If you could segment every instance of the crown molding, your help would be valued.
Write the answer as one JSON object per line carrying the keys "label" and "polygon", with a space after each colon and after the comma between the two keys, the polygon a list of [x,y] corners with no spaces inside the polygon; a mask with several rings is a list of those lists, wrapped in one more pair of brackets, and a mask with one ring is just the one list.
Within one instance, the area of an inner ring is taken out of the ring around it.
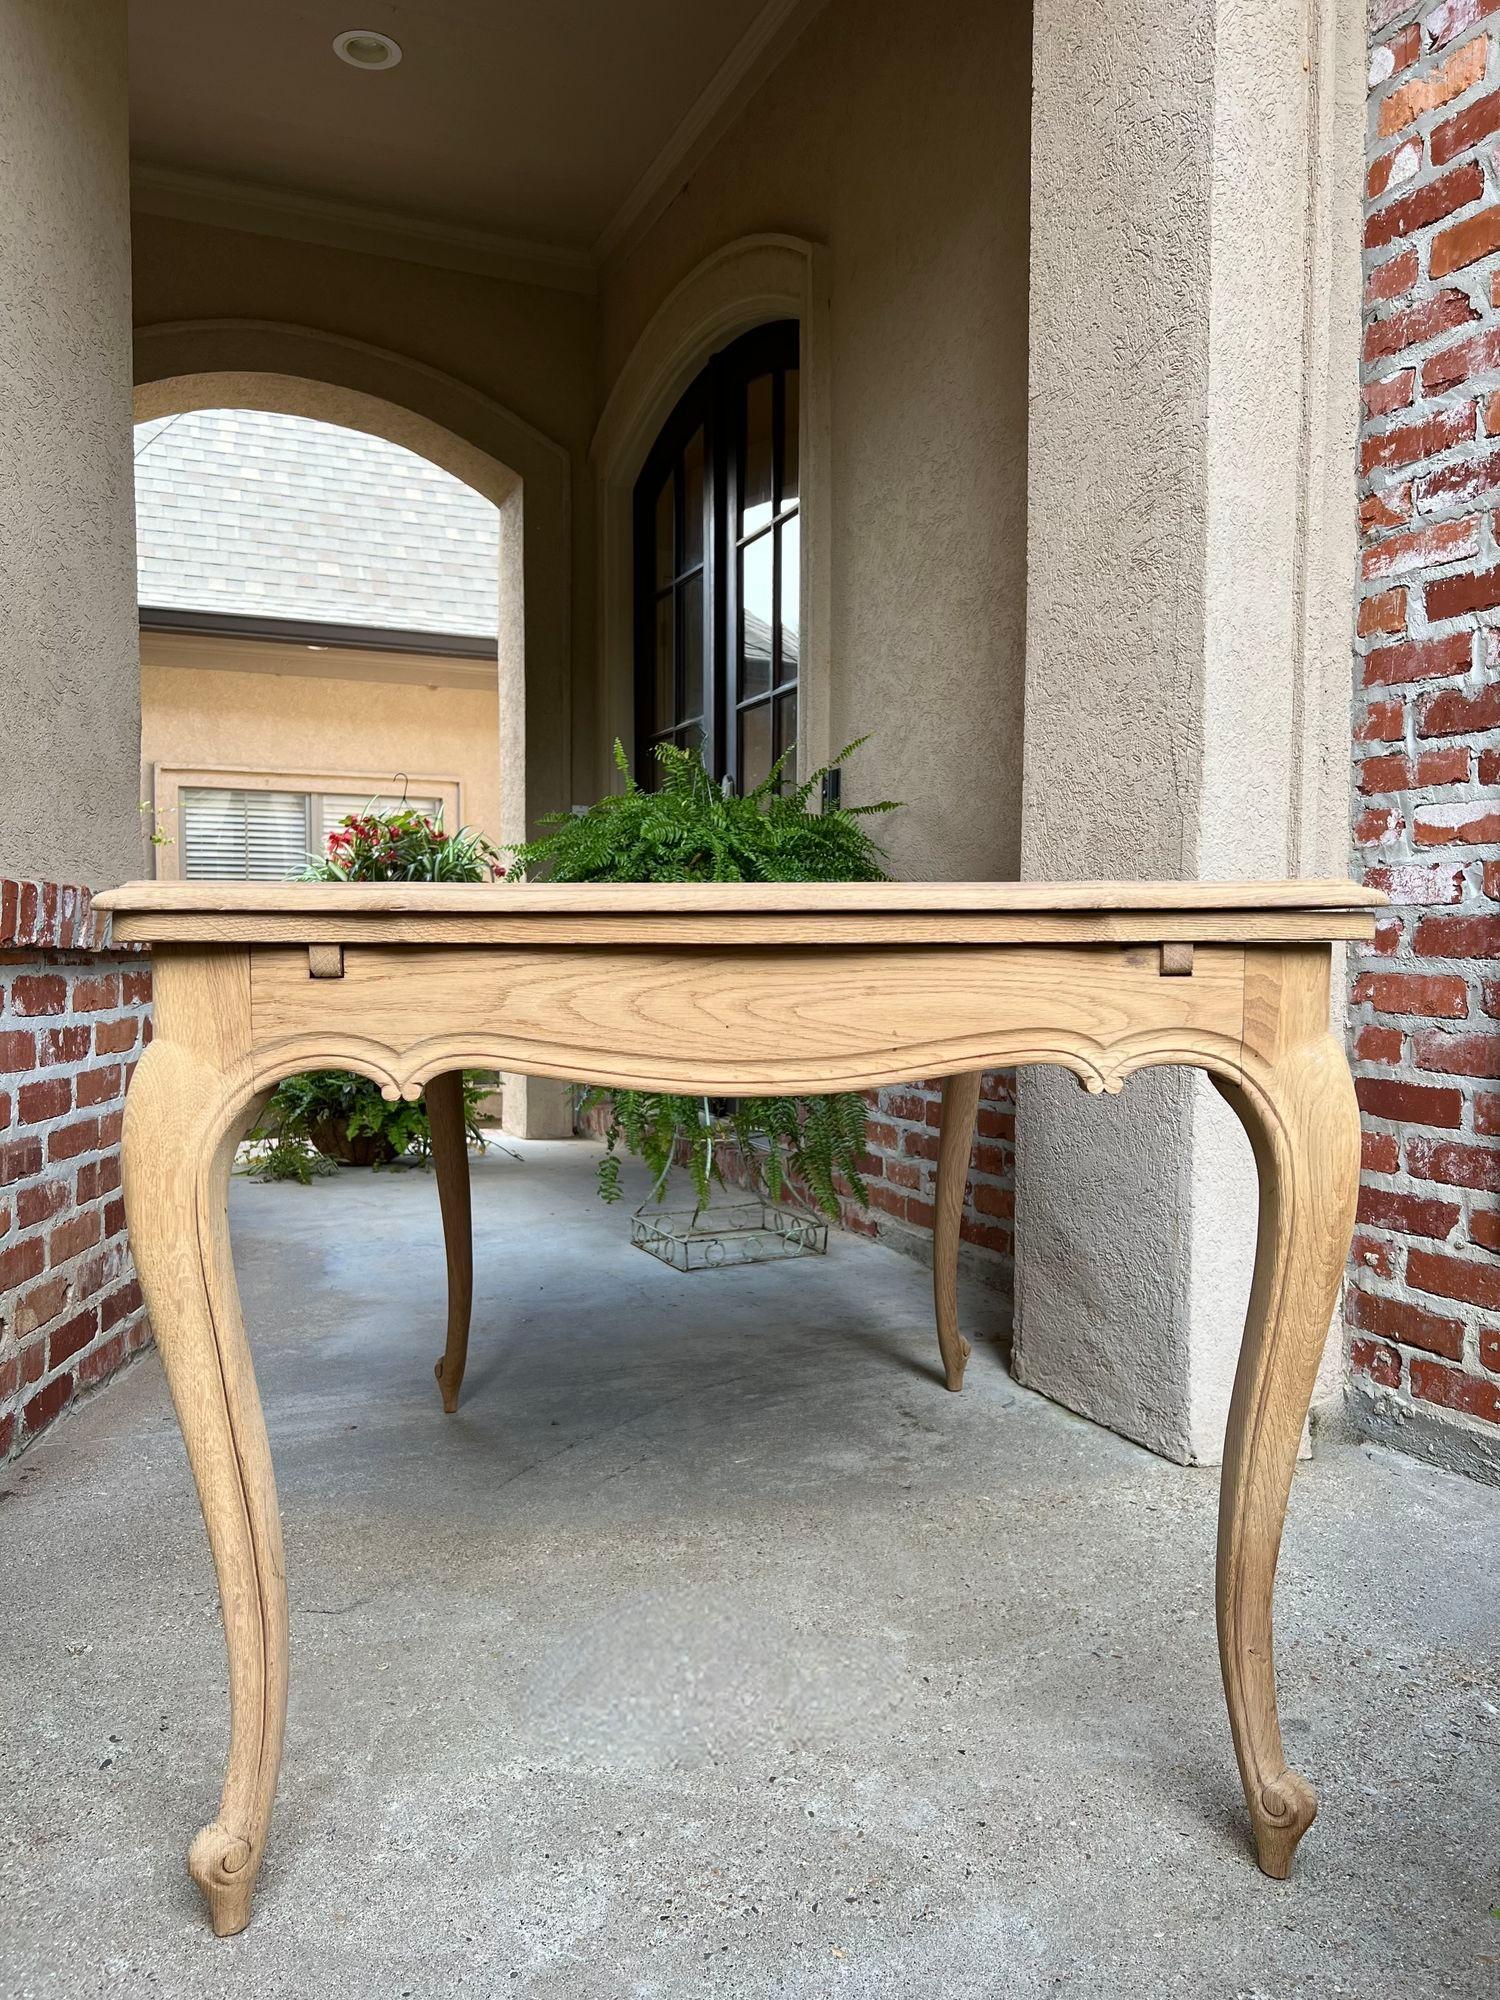
{"label": "crown molding", "polygon": [[132,160],[130,201],[138,212],[353,251],[588,295],[597,291],[599,268],[629,251],[668,206],[686,178],[727,129],[750,96],[774,70],[828,0],[768,0],[588,251],[511,237],[472,227],[279,187]]}
{"label": "crown molding", "polygon": [[775,69],[827,0],[769,0],[705,88],[592,246],[594,265],[603,266],[632,248],[670,203],[683,181],[728,127],[745,102]]}
{"label": "crown molding", "polygon": [[502,236],[488,231],[306,193],[133,161],[131,169],[131,206],[142,213],[317,244],[511,281],[591,295],[596,290],[595,264],[589,252]]}

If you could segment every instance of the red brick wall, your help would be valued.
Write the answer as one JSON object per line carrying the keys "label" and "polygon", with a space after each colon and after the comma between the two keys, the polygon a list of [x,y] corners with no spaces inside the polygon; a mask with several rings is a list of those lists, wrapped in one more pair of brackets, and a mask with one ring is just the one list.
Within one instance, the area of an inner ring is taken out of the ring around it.
{"label": "red brick wall", "polygon": [[1372,12],[1361,491],[1363,547],[1356,703],[1356,848],[1366,875],[1402,904],[1353,970],[1353,1033],[1359,1094],[1365,1117],[1365,1172],[1347,1316],[1353,1377],[1379,1402],[1420,1410],[1477,1436],[1500,1423],[1500,960],[1500,114],[1500,0],[1454,0],[1414,9],[1376,0]]}
{"label": "red brick wall", "polygon": [[[884,1219],[926,1232],[931,1232],[941,1097],[941,1082],[921,1082],[873,1093],[869,1157],[866,1173],[872,1207],[867,1213],[851,1202],[845,1204],[844,1225],[868,1234],[877,1234]],[[984,1079],[961,1228],[963,1240],[994,1255],[1001,1274],[1008,1277],[1013,1258],[1015,1092],[1011,1072],[987,1072]]]}
{"label": "red brick wall", "polygon": [[86,892],[70,886],[4,881],[0,883],[0,1461],[26,1446],[81,1393],[104,1379],[150,1337],[127,1248],[120,1185],[119,1139],[125,1083],[149,1035],[150,971],[133,955],[98,952]]}

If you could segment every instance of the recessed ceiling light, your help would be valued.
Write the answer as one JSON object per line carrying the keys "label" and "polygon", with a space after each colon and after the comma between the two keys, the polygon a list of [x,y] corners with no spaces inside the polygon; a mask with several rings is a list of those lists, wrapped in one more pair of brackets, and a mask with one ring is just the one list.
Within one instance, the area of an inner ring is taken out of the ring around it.
{"label": "recessed ceiling light", "polygon": [[346,64],[361,70],[378,70],[394,68],[402,59],[402,49],[391,37],[378,31],[365,29],[345,31],[336,36],[332,45],[335,53]]}

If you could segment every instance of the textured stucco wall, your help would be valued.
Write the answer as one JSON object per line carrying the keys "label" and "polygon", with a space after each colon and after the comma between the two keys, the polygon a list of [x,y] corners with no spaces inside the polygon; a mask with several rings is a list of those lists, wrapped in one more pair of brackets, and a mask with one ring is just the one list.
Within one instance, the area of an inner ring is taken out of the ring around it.
{"label": "textured stucco wall", "polygon": [[[1243,8],[1040,0],[1036,11],[1032,186],[1030,538],[1023,871],[1028,877],[1247,877],[1345,872],[1348,621],[1353,571],[1352,445],[1357,327],[1358,19],[1348,0],[1308,10],[1284,0]],[[1177,1072],[1136,1077],[1121,1100],[1087,1103],[1064,1078],[1023,1074],[1018,1128],[1017,1367],[1025,1381],[1178,1459],[1218,1457],[1254,1246],[1254,1182],[1246,1141],[1205,1082]]]}
{"label": "textured stucco wall", "polygon": [[0,771],[0,874],[103,885],[140,871],[141,835],[137,798],[139,721],[132,520],[129,266],[124,9],[112,0],[10,0],[0,12],[0,659]]}
{"label": "textured stucco wall", "polygon": [[459,779],[463,818],[497,840],[500,836],[497,692],[230,671],[208,671],[146,664],[142,671],[142,758],[148,774],[155,764],[192,768],[237,767],[296,773],[395,772]]}
{"label": "textured stucco wall", "polygon": [[849,779],[853,797],[895,796],[907,809],[885,829],[896,872],[916,877],[1006,877],[1017,873],[1025,562],[1027,128],[1029,82],[1028,11],[973,3],[916,11],[887,0],[831,0],[640,243],[603,275],[603,375],[607,392],[651,315],[674,285],[727,241],[775,229],[827,244],[832,398],[830,728],[835,747],[857,734],[873,733]]}

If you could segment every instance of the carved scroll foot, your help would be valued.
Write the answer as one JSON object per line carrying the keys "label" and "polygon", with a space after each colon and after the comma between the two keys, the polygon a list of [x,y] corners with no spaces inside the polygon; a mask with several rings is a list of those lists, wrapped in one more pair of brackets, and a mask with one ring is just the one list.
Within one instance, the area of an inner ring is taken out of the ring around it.
{"label": "carved scroll foot", "polygon": [[455,1413],[466,1365],[473,1292],[471,1192],[460,1070],[429,1078],[424,1091],[444,1234],[448,1284],[448,1313],[445,1352],[434,1368],[445,1413]]}
{"label": "carved scroll foot", "polygon": [[[228,1242],[227,1189],[235,1143],[264,1103],[264,1094],[231,1096],[219,1069],[190,1049],[158,1037],[140,1062],[127,1099],[123,1144],[123,1183],[131,1243],[203,1512],[216,1570],[229,1665],[230,1749],[219,1814],[192,1842],[188,1868],[207,1899],[214,1930],[222,1935],[244,1928],[270,1821],[282,1747],[288,1672],[288,1618],[281,1534],[268,1442],[239,1308]],[[176,962],[158,967],[160,1015],[165,1016],[191,969]],[[223,1022],[210,987],[201,1012],[212,1026]]]}
{"label": "carved scroll foot", "polygon": [[189,1873],[206,1899],[213,1931],[220,1936],[234,1935],[248,1926],[252,1896],[261,1854],[247,1840],[232,1833],[217,1819],[202,1829],[191,1844],[188,1855]]}
{"label": "carved scroll foot", "polygon": [[1244,1082],[1215,1080],[1248,1129],[1260,1177],[1260,1214],[1254,1280],[1226,1435],[1219,1519],[1217,1605],[1221,1663],[1231,1727],[1260,1866],[1269,1877],[1286,1878],[1296,1846],[1316,1815],[1317,1801],[1310,1784],[1288,1766],[1278,1722],[1272,1611],[1275,1572],[1293,1469],[1351,1239],[1359,1176],[1359,1117],[1343,1047],[1327,1033],[1329,952],[1323,949],[1254,954],[1260,968],[1248,976]]}
{"label": "carved scroll foot", "polygon": [[938,1340],[948,1390],[962,1391],[966,1363],[973,1349],[959,1331],[957,1305],[957,1265],[963,1205],[982,1078],[980,1071],[955,1074],[944,1080],[934,1214],[933,1253],[934,1298]]}

